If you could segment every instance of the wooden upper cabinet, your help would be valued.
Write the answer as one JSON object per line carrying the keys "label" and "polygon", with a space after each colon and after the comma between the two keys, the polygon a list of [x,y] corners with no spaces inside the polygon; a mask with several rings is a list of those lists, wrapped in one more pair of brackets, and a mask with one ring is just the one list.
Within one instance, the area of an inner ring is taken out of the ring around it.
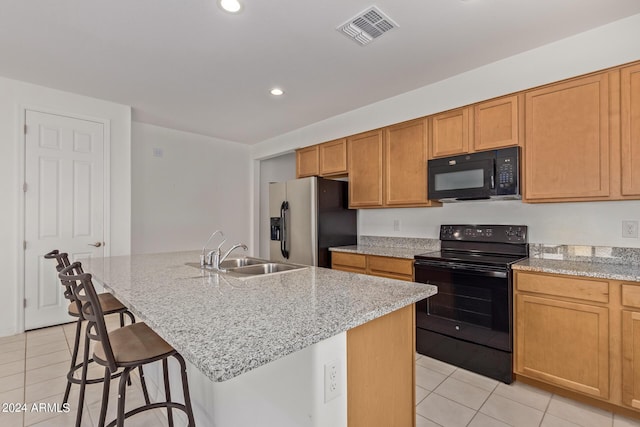
{"label": "wooden upper cabinet", "polygon": [[427,129],[427,119],[419,119],[385,128],[384,153],[385,164],[384,171],[385,198],[384,204],[388,206],[424,206],[428,204],[427,193],[427,162],[428,152]]}
{"label": "wooden upper cabinet", "polygon": [[382,129],[372,131],[363,133],[347,138],[348,156],[349,184],[349,204],[350,208],[366,207],[381,207],[383,204],[383,133]]}
{"label": "wooden upper cabinet", "polygon": [[571,201],[605,199],[609,196],[610,190],[609,153],[610,149],[609,128],[609,75],[605,72],[525,92],[526,126],[525,174],[525,188],[524,199],[529,202],[542,201]]}
{"label": "wooden upper cabinet", "polygon": [[523,131],[524,125],[524,116],[520,113],[524,110],[520,106],[523,102],[523,95],[513,95],[485,102],[474,105],[474,129],[473,150],[476,151],[488,150],[518,145],[521,139],[519,134]]}
{"label": "wooden upper cabinet", "polygon": [[431,152],[431,158],[464,154],[469,151],[470,129],[470,114],[471,106],[435,115],[431,117],[432,129]]}
{"label": "wooden upper cabinet", "polygon": [[342,138],[337,140],[324,143],[319,145],[319,172],[320,176],[324,176],[343,175],[347,174],[347,145],[346,138]]}
{"label": "wooden upper cabinet", "polygon": [[318,145],[311,146],[296,150],[296,177],[299,178],[319,175],[319,150]]}
{"label": "wooden upper cabinet", "polygon": [[622,172],[622,196],[636,196],[640,195],[640,63],[632,66],[621,68],[621,148],[622,160],[621,164]]}

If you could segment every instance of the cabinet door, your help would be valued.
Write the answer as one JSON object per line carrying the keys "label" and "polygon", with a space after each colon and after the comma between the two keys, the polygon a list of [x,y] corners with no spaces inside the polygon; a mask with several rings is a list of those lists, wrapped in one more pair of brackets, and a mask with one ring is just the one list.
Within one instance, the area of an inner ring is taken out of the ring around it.
{"label": "cabinet door", "polygon": [[384,178],[385,192],[385,199],[384,204],[390,206],[415,206],[428,204],[427,193],[427,160],[428,154],[427,131],[427,119],[421,119],[385,128],[384,154],[385,162]]}
{"label": "cabinet door", "polygon": [[621,141],[622,145],[621,149],[622,159],[622,195],[627,196],[640,195],[640,64],[621,69]]}
{"label": "cabinet door", "polygon": [[520,130],[524,124],[521,122],[519,113],[520,95],[515,95],[481,103],[474,106],[474,126],[475,128],[473,149],[476,151],[488,150],[518,145]]}
{"label": "cabinet door", "polygon": [[380,207],[383,203],[383,134],[382,130],[377,130],[360,134],[348,138],[349,192],[349,206],[352,208],[365,207]]}
{"label": "cabinet door", "polygon": [[557,199],[578,200],[606,199],[609,194],[609,102],[608,75],[603,73],[526,92],[526,144],[525,167],[526,175],[524,196],[527,201],[540,201]]}
{"label": "cabinet door", "polygon": [[319,145],[320,171],[320,175],[323,176],[342,175],[347,173],[347,145],[346,138],[341,139],[325,143]]}
{"label": "cabinet door", "polygon": [[393,426],[415,426],[415,314],[414,305],[412,304],[398,310],[347,331],[347,426],[352,427]]}
{"label": "cabinet door", "polygon": [[622,310],[622,368],[623,372],[622,379],[622,398],[623,404],[630,406],[636,409],[640,409],[640,312]]}
{"label": "cabinet door", "polygon": [[605,399],[609,397],[609,331],[608,308],[519,294],[516,299],[516,373],[529,377],[593,396]]}
{"label": "cabinet door", "polygon": [[432,117],[432,130],[431,153],[431,158],[463,154],[469,152],[469,135],[470,107],[464,108],[436,115]]}
{"label": "cabinet door", "polygon": [[296,177],[299,178],[319,175],[319,155],[318,145],[296,150]]}

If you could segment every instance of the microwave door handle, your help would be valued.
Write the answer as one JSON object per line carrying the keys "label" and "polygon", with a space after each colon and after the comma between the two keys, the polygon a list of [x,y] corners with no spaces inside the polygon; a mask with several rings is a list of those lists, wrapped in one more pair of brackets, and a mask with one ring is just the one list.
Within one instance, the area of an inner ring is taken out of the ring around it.
{"label": "microwave door handle", "polygon": [[495,189],[495,177],[496,173],[495,162],[492,168],[491,181],[491,189]]}

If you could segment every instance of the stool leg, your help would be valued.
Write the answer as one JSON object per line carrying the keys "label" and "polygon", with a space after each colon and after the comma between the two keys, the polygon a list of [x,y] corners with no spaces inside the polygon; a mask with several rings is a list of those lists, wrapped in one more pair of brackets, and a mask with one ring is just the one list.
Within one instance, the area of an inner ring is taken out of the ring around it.
{"label": "stool leg", "polygon": [[[171,402],[170,386],[169,382],[168,369],[168,360],[166,357],[162,362],[163,366],[164,384],[165,388],[165,392],[166,402]],[[173,421],[172,408],[167,407],[167,414],[169,427],[174,427]]]}
{"label": "stool leg", "polygon": [[120,312],[119,315],[120,327],[124,327],[124,317],[123,312]]}
{"label": "stool leg", "polygon": [[104,381],[103,386],[102,400],[100,413],[99,418],[98,427],[104,427],[106,415],[106,411],[108,406],[109,394],[110,387],[111,373],[108,367],[105,367]]}
{"label": "stool leg", "polygon": [[[77,362],[77,358],[79,346],[80,337],[82,326],[82,320],[79,316],[76,326],[76,329],[74,341],[74,345],[69,372],[71,375]],[[67,403],[70,391],[71,386],[71,382],[68,377],[66,388],[63,399],[63,404]]]}
{"label": "stool leg", "polygon": [[81,427],[82,412],[83,413],[84,398],[86,386],[88,363],[89,344],[90,340],[87,335],[85,338],[83,357],[83,362],[79,395],[76,422],[76,427]]}
{"label": "stool leg", "polygon": [[185,405],[188,418],[188,427],[195,427],[195,423],[191,404],[186,369],[186,364],[184,360],[180,354],[176,353],[175,352],[174,356],[178,361],[180,365],[184,398]]}
{"label": "stool leg", "polygon": [[118,402],[117,413],[117,427],[124,427],[124,421],[126,393],[126,385],[129,375],[131,368],[124,368],[120,379],[119,386]]}
{"label": "stool leg", "polygon": [[144,397],[145,398],[145,402],[148,406],[150,403],[150,401],[146,384],[144,376],[143,366],[138,367],[140,379]]}

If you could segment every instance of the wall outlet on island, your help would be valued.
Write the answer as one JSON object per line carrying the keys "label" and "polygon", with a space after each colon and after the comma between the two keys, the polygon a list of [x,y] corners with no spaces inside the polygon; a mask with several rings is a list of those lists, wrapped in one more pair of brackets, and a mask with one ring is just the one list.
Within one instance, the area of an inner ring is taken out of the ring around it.
{"label": "wall outlet on island", "polygon": [[324,365],[324,402],[327,403],[337,397],[341,394],[340,385],[340,366],[338,360],[335,360]]}
{"label": "wall outlet on island", "polygon": [[622,222],[622,237],[625,238],[638,238],[638,229],[639,221],[625,220],[623,221]]}

